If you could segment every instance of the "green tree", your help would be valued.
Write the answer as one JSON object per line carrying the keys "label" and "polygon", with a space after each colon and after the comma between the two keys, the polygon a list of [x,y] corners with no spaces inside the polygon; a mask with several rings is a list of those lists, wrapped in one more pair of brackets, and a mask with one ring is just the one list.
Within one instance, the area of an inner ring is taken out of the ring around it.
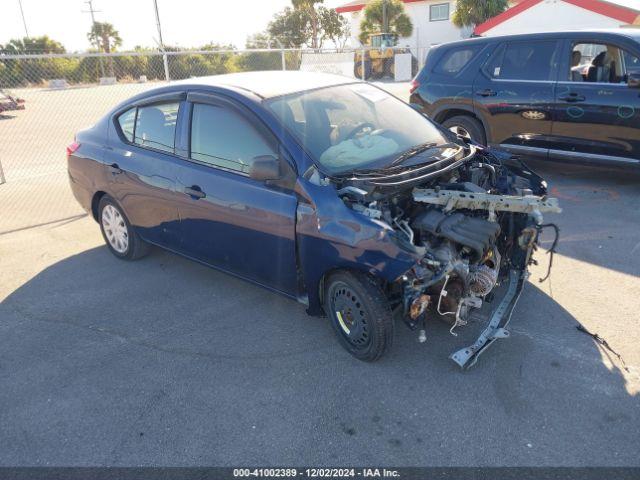
{"label": "green tree", "polygon": [[267,31],[271,38],[278,39],[285,48],[299,48],[308,42],[311,34],[305,12],[300,10],[295,10],[289,7],[285,7],[281,12],[275,14],[268,26]]}
{"label": "green tree", "polygon": [[[29,84],[37,84],[47,79],[56,78],[68,78],[78,63],[76,59],[58,58],[31,58],[20,60],[5,59],[0,61],[3,65],[0,83],[6,86],[15,86]],[[12,39],[0,49],[6,54],[47,54],[51,53],[60,54],[67,52],[61,43],[46,36],[19,39]]]}
{"label": "green tree", "polygon": [[[97,47],[99,51],[109,54],[122,44],[122,40],[117,31],[112,24],[104,22],[95,22],[92,26],[91,30],[87,35],[90,42]],[[115,76],[114,69],[113,59],[109,57],[108,61],[109,69],[109,73],[111,77]],[[102,69],[102,60],[98,60]]]}
{"label": "green tree", "polygon": [[322,43],[321,34],[320,16],[316,8],[316,4],[323,3],[323,0],[292,0],[292,3],[295,10],[303,12],[307,20],[310,31],[310,48],[315,49],[320,48]]}
{"label": "green tree", "polygon": [[[409,16],[405,13],[403,4],[401,0],[374,0],[367,5],[364,11],[364,17],[361,22],[359,39],[362,44],[366,44],[370,35],[379,32],[388,33],[392,33],[399,37],[409,37],[413,31],[413,26]],[[386,16],[388,31],[385,32],[384,17],[385,3],[386,5]]]}
{"label": "green tree", "polygon": [[343,49],[351,34],[350,25],[349,21],[344,16],[340,14],[334,9],[321,6],[318,10],[319,15],[324,34],[325,37],[332,42],[339,50]]}
{"label": "green tree", "polygon": [[455,25],[461,28],[467,26],[476,26],[497,15],[503,12],[509,7],[508,0],[458,0],[456,4],[456,8],[452,16],[452,20]]}
{"label": "green tree", "polygon": [[112,24],[104,22],[95,22],[92,26],[91,30],[87,35],[89,41],[104,53],[110,53],[122,44],[122,40],[118,32]]}
{"label": "green tree", "polygon": [[60,42],[52,39],[45,35],[46,36],[32,37],[25,37],[21,39],[11,39],[4,47],[0,47],[0,50],[4,50],[8,54],[39,54],[58,53],[56,54],[66,53],[66,50]]}
{"label": "green tree", "polygon": [[291,0],[295,8],[287,7],[275,15],[269,24],[266,32],[271,39],[276,39],[286,48],[298,48],[305,46],[314,49],[321,49],[326,40],[332,40],[337,45],[344,44],[349,35],[348,22],[333,9],[329,9],[323,6],[315,7],[319,0],[310,0],[306,2],[299,0]]}

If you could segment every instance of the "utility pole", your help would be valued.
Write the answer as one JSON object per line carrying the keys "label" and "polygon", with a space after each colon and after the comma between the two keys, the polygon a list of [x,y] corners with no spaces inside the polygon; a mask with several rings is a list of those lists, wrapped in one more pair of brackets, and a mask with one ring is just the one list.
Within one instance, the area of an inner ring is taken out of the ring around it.
{"label": "utility pole", "polygon": [[26,36],[27,39],[29,39],[29,35],[26,22],[22,4],[22,0],[18,0],[19,5],[22,18]]}
{"label": "utility pole", "polygon": [[[95,31],[96,22],[94,13],[98,13],[102,12],[98,10],[94,10],[93,5],[93,0],[85,0],[85,2],[89,7],[89,11],[83,10],[82,13],[90,13],[92,21],[92,27]],[[102,77],[105,77],[104,67],[101,56],[98,58]],[[96,42],[96,46],[100,52],[101,48],[99,38]]]}
{"label": "utility pole", "polygon": [[388,25],[387,6],[387,0],[383,0],[382,4],[383,12],[383,33],[388,33],[388,29],[389,29]]}
{"label": "utility pole", "polygon": [[170,81],[169,69],[168,64],[168,59],[164,47],[162,35],[161,28],[159,13],[157,2],[157,0],[153,0],[155,12],[157,28],[158,32],[159,40],[159,46],[161,51],[163,55],[163,59],[165,74],[166,81]]}

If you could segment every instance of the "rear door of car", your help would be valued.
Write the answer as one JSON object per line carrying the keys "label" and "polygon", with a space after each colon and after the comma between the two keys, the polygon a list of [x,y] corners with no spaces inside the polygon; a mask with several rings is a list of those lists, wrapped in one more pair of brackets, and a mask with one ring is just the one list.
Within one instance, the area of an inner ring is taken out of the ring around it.
{"label": "rear door of car", "polygon": [[274,136],[248,109],[222,96],[195,92],[188,95],[188,109],[184,114],[186,130],[182,135],[183,160],[177,176],[178,191],[182,193],[179,206],[182,253],[292,296],[297,296],[297,277],[295,243],[295,225],[297,201],[292,189],[248,178],[253,158],[267,155],[279,157],[285,168],[291,168]]}
{"label": "rear door of car", "polygon": [[628,87],[628,72],[640,72],[640,45],[623,37],[595,37],[584,34],[566,40],[560,65],[561,73],[556,94],[556,103],[553,127],[554,144],[550,153],[553,157],[569,161],[591,161],[603,164],[617,163],[624,164],[640,164],[640,89]]}
{"label": "rear door of car", "polygon": [[475,79],[473,88],[474,108],[477,115],[482,118],[487,126],[487,140],[489,144],[498,145],[514,152],[546,156],[551,143],[553,105],[557,81],[558,63],[562,43],[559,39],[546,37],[538,39],[511,39],[500,42]]}
{"label": "rear door of car", "polygon": [[113,134],[110,138],[105,157],[110,193],[122,207],[131,223],[145,240],[175,250],[179,244],[179,228],[177,204],[178,195],[175,190],[176,174],[179,160],[175,155],[175,135],[179,110],[184,107],[185,91],[160,95],[141,100],[118,114],[115,118]]}

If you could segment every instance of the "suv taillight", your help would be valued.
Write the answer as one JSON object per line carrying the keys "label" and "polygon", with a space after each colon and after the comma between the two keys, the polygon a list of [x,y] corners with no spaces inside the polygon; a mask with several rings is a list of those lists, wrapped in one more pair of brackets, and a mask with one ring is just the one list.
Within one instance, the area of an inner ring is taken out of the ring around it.
{"label": "suv taillight", "polygon": [[409,93],[412,94],[415,90],[419,88],[420,84],[417,80],[418,79],[414,79],[411,81]]}
{"label": "suv taillight", "polygon": [[67,156],[69,156],[76,152],[80,146],[80,143],[79,143],[75,141],[74,142],[67,146],[66,149]]}

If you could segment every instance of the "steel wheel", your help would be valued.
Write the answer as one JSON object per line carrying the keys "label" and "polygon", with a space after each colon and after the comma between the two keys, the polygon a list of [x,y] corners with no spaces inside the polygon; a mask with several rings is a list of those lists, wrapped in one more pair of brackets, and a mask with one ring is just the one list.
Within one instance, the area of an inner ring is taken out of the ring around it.
{"label": "steel wheel", "polygon": [[366,347],[370,341],[369,323],[362,302],[352,288],[343,282],[339,282],[334,286],[330,302],[332,309],[336,316],[343,334],[352,345],[358,348]]}
{"label": "steel wheel", "polygon": [[110,204],[106,204],[102,210],[101,219],[103,229],[108,242],[113,249],[120,254],[124,254],[127,252],[129,245],[129,232],[125,220],[117,208]]}
{"label": "steel wheel", "polygon": [[471,139],[471,134],[463,127],[459,125],[449,126],[449,130],[459,136],[464,138]]}

